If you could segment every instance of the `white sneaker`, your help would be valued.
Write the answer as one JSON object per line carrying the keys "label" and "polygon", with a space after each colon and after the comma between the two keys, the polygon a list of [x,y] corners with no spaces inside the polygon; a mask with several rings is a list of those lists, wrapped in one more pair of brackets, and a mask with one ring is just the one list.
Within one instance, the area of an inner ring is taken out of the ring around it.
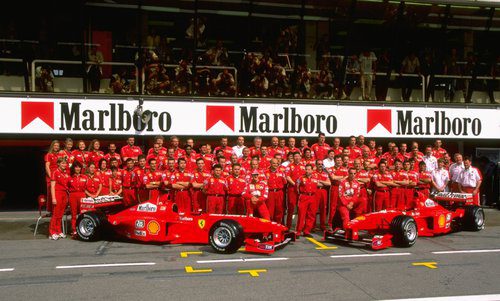
{"label": "white sneaker", "polygon": [[59,239],[59,235],[57,234],[51,234],[53,235],[49,236],[49,239],[52,240],[58,240]]}
{"label": "white sneaker", "polygon": [[66,238],[66,235],[63,233],[61,233],[57,236],[59,236],[59,238]]}

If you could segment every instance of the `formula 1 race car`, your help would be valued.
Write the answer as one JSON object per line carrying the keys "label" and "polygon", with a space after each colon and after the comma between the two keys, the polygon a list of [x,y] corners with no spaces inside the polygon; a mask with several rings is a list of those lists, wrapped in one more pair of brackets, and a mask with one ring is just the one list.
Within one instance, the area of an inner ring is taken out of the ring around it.
{"label": "formula 1 race car", "polygon": [[324,241],[345,242],[368,246],[375,250],[384,249],[392,246],[407,247],[413,246],[419,236],[427,237],[440,235],[462,230],[478,231],[484,228],[485,216],[482,208],[473,204],[472,194],[450,193],[440,193],[430,196],[434,199],[427,199],[419,193],[416,201],[416,208],[408,211],[388,210],[365,214],[357,217],[349,222],[346,229],[338,228],[332,231],[324,231]]}
{"label": "formula 1 race car", "polygon": [[108,198],[107,201],[86,198],[81,200],[81,213],[77,220],[77,232],[78,238],[84,241],[93,241],[98,240],[105,234],[115,234],[124,238],[146,242],[157,242],[173,244],[210,244],[217,253],[234,253],[244,245],[247,252],[270,254],[283,247],[290,242],[295,240],[295,233],[291,232],[283,225],[255,217],[235,215],[209,214],[187,214],[179,213],[176,205],[170,202],[154,201],[149,201],[124,209],[120,201],[115,198]]}

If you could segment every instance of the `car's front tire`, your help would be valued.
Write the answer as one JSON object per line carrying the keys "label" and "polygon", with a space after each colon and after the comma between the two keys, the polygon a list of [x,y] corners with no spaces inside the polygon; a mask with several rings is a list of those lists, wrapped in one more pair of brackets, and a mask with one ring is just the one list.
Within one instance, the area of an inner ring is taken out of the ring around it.
{"label": "car's front tire", "polygon": [[230,253],[235,253],[243,244],[244,239],[243,230],[242,226],[238,222],[231,220],[221,220],[213,224],[209,232],[209,242],[212,247],[216,252],[229,254]]}
{"label": "car's front tire", "polygon": [[103,233],[104,223],[106,222],[105,217],[97,212],[87,212],[80,215],[77,220],[77,224],[76,231],[79,239],[85,241],[96,241],[102,238]]}
{"label": "car's front tire", "polygon": [[418,237],[418,230],[417,225],[415,221],[411,216],[401,215],[394,218],[391,223],[391,231],[393,235],[393,242],[395,246],[404,247],[410,247],[414,245]]}

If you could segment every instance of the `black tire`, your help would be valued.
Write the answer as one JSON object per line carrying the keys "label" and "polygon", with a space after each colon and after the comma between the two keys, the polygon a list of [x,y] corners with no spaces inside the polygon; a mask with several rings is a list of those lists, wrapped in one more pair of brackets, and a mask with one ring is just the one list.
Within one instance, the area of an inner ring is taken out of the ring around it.
{"label": "black tire", "polygon": [[82,214],[78,217],[77,222],[76,231],[79,239],[85,241],[95,241],[100,240],[103,234],[103,229],[105,225],[106,221],[105,215],[99,212],[87,212]]}
{"label": "black tire", "polygon": [[393,242],[395,246],[402,247],[410,247],[414,245],[418,237],[418,230],[417,225],[414,219],[409,216],[401,215],[394,218],[391,223],[391,231],[393,235]]}
{"label": "black tire", "polygon": [[212,247],[216,252],[221,253],[229,254],[234,253],[243,245],[244,240],[243,229],[241,225],[237,222],[233,220],[229,220],[221,220],[213,224],[209,232],[209,242]]}
{"label": "black tire", "polygon": [[463,226],[464,230],[473,231],[479,231],[483,229],[484,227],[485,220],[485,216],[484,212],[482,208],[478,206],[468,206],[466,207],[465,208],[465,214],[463,218]]}

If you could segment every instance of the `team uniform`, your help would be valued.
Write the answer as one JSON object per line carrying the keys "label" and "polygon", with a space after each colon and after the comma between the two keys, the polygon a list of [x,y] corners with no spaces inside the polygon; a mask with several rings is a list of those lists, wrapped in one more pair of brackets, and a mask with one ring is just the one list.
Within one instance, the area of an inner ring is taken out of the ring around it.
{"label": "team uniform", "polygon": [[343,227],[347,229],[347,223],[351,220],[350,215],[350,211],[347,206],[352,202],[353,206],[352,210],[356,217],[362,214],[367,205],[359,198],[360,192],[360,183],[354,179],[354,180],[345,179],[340,183],[339,188],[339,201],[338,208],[339,214],[342,220]]}
{"label": "team uniform", "polygon": [[[318,187],[318,189],[316,193],[316,200],[317,206],[319,210],[320,222],[320,229],[325,231],[326,227],[326,221],[328,202],[329,202],[328,193],[330,186],[321,186],[323,187]],[[329,175],[327,171],[323,170],[322,172],[316,171],[315,174],[319,181],[328,181],[329,179]]]}
{"label": "team uniform", "polygon": [[450,188],[452,192],[459,192],[458,181],[458,179],[460,175],[464,169],[464,165],[463,162],[459,164],[455,163],[454,163],[449,166],[450,183]]}
{"label": "team uniform", "polygon": [[[267,185],[263,182],[259,182],[255,183],[252,182],[247,185],[243,193],[243,198],[244,196],[246,202],[247,214],[253,216],[256,212],[260,218],[271,221],[270,215],[266,205],[266,201],[268,197],[268,189]],[[255,203],[251,202],[252,197],[257,197],[258,201]]]}
{"label": "team uniform", "polygon": [[[430,192],[431,183],[420,183],[420,181],[417,185],[416,190],[422,194],[427,200],[428,196],[429,198]],[[425,171],[423,172],[419,172],[419,180],[432,180],[432,176],[430,172]]]}
{"label": "team uniform", "polygon": [[393,181],[393,176],[387,171],[381,175],[380,171],[373,175],[372,180],[374,182],[374,190],[375,188],[374,199],[375,211],[379,211],[381,210],[390,208],[391,202],[390,187],[376,187],[375,183],[381,181]]}
{"label": "team uniform", "polygon": [[215,147],[214,151],[214,155],[220,150],[224,151],[223,152],[223,156],[229,161],[233,153],[233,149],[231,147],[227,146],[226,147],[218,146],[219,147]]}
{"label": "team uniform", "polygon": [[[191,195],[188,188],[178,189],[172,188],[173,192],[173,200],[177,205],[180,212],[184,213],[188,213],[188,214],[192,212],[191,203]],[[185,171],[176,171],[171,177],[171,184],[175,184],[178,182],[186,182],[190,183],[193,179],[193,175],[189,172]]]}
{"label": "team uniform", "polygon": [[86,197],[85,190],[87,179],[86,175],[79,174],[72,176],[69,180],[68,184],[69,196],[69,201],[72,219],[71,218],[71,223],[73,231],[76,231],[76,219],[79,212],[79,207],[81,199]]}
{"label": "team uniform", "polygon": [[126,145],[121,148],[120,153],[121,157],[123,160],[124,161],[123,164],[125,164],[126,159],[129,158],[136,158],[143,153],[140,147],[136,146],[134,146]]}
{"label": "team uniform", "polygon": [[138,178],[134,170],[131,170],[126,169],[122,170],[122,188],[123,200],[123,204],[127,207],[134,205],[138,203],[136,191]]}
{"label": "team uniform", "polygon": [[[333,225],[333,220],[335,216],[336,210],[337,212],[337,207],[339,195],[339,186],[341,181],[339,180],[331,180],[330,195],[330,207],[328,220],[328,224],[331,229]],[[348,174],[348,169],[345,167],[341,166],[339,167],[334,167],[328,170],[330,176],[337,176],[346,177]]]}
{"label": "team uniform", "polygon": [[[392,187],[391,190],[389,209],[397,208],[399,210],[404,210],[406,207],[406,191],[407,185],[400,185],[397,187]],[[409,180],[407,172],[403,170],[393,171],[391,174],[394,181],[405,181]]]}
{"label": "team uniform", "polygon": [[227,189],[226,181],[222,177],[218,178],[213,176],[204,181],[204,190],[206,191],[207,199],[207,213],[223,214],[224,209],[224,200]]}
{"label": "team uniform", "polygon": [[[294,185],[288,185],[287,192],[287,207],[286,226],[291,229],[293,217],[294,212],[297,205],[298,194],[297,193],[297,187]],[[296,183],[297,179],[304,174],[305,170],[305,166],[301,163],[298,164],[292,163],[286,168],[286,176],[291,178],[294,183]]]}
{"label": "team uniform", "polygon": [[313,151],[316,159],[323,160],[328,156],[328,151],[330,150],[330,146],[328,144],[324,143],[320,145],[319,143],[316,143],[311,146],[312,153]]}
{"label": "team uniform", "polygon": [[[206,197],[205,193],[202,192],[203,188],[196,188],[192,187],[191,192],[191,196],[193,203],[193,212],[198,212],[199,210],[206,211]],[[211,177],[211,174],[207,172],[203,171],[196,171],[193,173],[193,177],[192,181],[198,184],[202,184]]]}
{"label": "team uniform", "polygon": [[247,184],[247,182],[241,174],[237,177],[231,175],[226,178],[227,188],[227,210],[228,214],[244,215],[246,206],[245,201],[243,197],[243,193]]}
{"label": "team uniform", "polygon": [[304,235],[309,235],[313,228],[315,223],[316,218],[316,214],[318,206],[316,200],[316,196],[319,182],[317,177],[314,174],[309,177],[305,175],[300,176],[296,181],[298,196],[299,194],[298,207],[298,218],[296,228],[296,233],[304,233]]}
{"label": "team uniform", "polygon": [[[472,167],[466,168],[464,168],[464,169],[458,178],[458,182],[464,192],[469,193],[473,193],[477,186],[479,181],[482,181],[482,176],[480,172],[477,168],[470,166]],[[479,193],[477,193],[473,195],[474,205],[479,206],[480,206]]]}
{"label": "team uniform", "polygon": [[[55,182],[55,198],[57,203],[52,205],[52,209],[53,215],[50,222],[49,229],[49,233],[50,235],[62,233],[61,224],[62,218],[68,202],[68,198],[69,184],[70,177],[67,172],[57,168],[52,173],[51,178],[51,182]],[[50,203],[52,200],[50,198]]]}
{"label": "team uniform", "polygon": [[269,211],[270,216],[272,221],[279,223],[283,223],[284,205],[284,189],[287,183],[286,178],[285,171],[278,169],[274,171],[269,170],[265,172],[265,175],[268,186],[269,192],[269,196],[266,201],[266,205]]}

